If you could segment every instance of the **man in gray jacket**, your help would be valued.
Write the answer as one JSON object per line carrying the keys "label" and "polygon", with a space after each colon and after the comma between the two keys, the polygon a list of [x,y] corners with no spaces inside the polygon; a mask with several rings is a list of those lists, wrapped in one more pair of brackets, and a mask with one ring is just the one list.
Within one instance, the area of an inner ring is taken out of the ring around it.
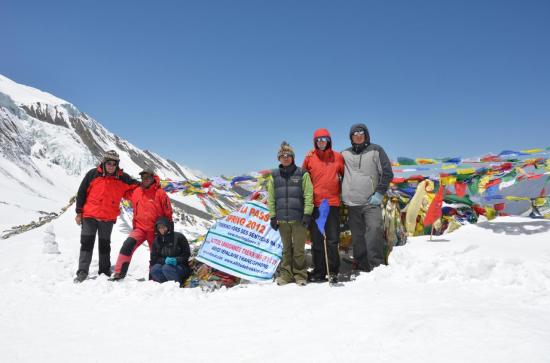
{"label": "man in gray jacket", "polygon": [[357,269],[368,272],[384,262],[384,242],[381,206],[382,200],[393,178],[393,173],[391,163],[383,148],[370,142],[370,135],[365,124],[354,124],[350,130],[350,136],[352,147],[341,152],[345,162],[345,167],[342,188],[342,197],[344,204],[348,207],[349,225],[352,234],[353,254]]}

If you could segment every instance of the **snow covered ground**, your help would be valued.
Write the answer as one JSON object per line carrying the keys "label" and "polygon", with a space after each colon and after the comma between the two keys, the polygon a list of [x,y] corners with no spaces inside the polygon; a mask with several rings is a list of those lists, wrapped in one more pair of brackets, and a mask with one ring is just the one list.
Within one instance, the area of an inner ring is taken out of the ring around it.
{"label": "snow covered ground", "polygon": [[[72,281],[76,269],[79,244],[79,231],[73,220],[73,213],[68,212],[54,222],[61,255],[42,254],[44,227],[0,242],[0,361],[5,362],[162,362],[169,361],[200,362],[418,362],[550,362],[550,222],[511,217],[464,227],[455,233],[435,238],[431,243],[427,237],[412,238],[408,245],[395,249],[389,266],[380,268],[340,288],[331,288],[324,284],[305,286],[248,285],[206,293],[198,289],[180,289],[174,284],[159,284],[128,279],[117,283],[109,282],[103,276],[76,286]],[[146,277],[148,250],[142,246],[137,252],[129,272],[134,277]],[[113,263],[125,237],[123,223],[118,223],[113,234]],[[97,262],[94,258],[92,276],[97,270]]]}

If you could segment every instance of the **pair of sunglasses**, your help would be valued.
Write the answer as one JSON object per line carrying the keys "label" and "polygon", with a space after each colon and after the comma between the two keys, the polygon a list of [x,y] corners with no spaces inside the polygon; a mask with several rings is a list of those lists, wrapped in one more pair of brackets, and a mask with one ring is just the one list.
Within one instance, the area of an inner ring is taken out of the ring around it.
{"label": "pair of sunglasses", "polygon": [[330,140],[330,138],[328,137],[317,137],[316,140],[316,142],[329,142]]}
{"label": "pair of sunglasses", "polygon": [[353,133],[353,136],[358,136],[363,135],[366,133],[363,131],[357,131]]}

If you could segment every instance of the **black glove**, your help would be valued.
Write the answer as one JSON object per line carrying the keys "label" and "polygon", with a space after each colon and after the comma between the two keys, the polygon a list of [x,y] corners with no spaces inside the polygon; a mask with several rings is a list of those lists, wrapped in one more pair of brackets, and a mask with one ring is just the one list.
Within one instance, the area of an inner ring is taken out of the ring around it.
{"label": "black glove", "polygon": [[279,229],[277,228],[279,228],[277,219],[274,217],[275,218],[271,218],[270,223],[272,229],[276,231]]}
{"label": "black glove", "polygon": [[314,208],[312,215],[312,218],[315,219],[319,218],[319,208]]}
{"label": "black glove", "polygon": [[303,217],[302,222],[303,225],[306,229],[309,228],[310,225],[312,220],[312,216],[310,215],[305,214]]}

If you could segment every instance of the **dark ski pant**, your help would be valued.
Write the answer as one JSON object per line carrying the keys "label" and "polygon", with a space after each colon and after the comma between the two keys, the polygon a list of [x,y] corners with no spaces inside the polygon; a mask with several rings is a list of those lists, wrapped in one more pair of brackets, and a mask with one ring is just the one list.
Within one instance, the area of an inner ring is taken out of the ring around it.
{"label": "dark ski pant", "polygon": [[81,233],[81,244],[78,270],[88,273],[92,258],[96,235],[97,233],[99,241],[98,245],[99,259],[99,273],[103,273],[110,274],[111,263],[110,259],[111,243],[111,235],[114,223],[113,221],[101,221],[91,218],[85,218],[82,220]]}
{"label": "dark ski pant", "polygon": [[283,245],[282,259],[280,267],[280,278],[287,282],[290,282],[302,280],[307,280],[307,275],[305,255],[305,251],[306,229],[301,222],[293,221],[289,222],[279,222],[279,230]]}
{"label": "dark ski pant", "polygon": [[363,206],[352,206],[348,207],[348,222],[352,236],[353,254],[354,258],[357,263],[360,270],[366,271],[370,271],[384,262],[384,249],[385,243],[383,233],[382,211],[380,206],[372,205],[367,205]]}
{"label": "dark ski pant", "polygon": [[[330,274],[339,274],[340,258],[339,254],[340,224],[339,207],[331,207],[325,225],[325,232]],[[312,274],[318,277],[324,277],[327,273],[326,269],[325,252],[324,237],[319,230],[317,224],[314,220],[310,226],[310,230],[312,238],[312,252],[313,266],[314,268]],[[319,215],[317,207],[314,207],[313,216],[317,216]]]}
{"label": "dark ski pant", "polygon": [[179,265],[174,266],[166,264],[156,264],[152,266],[150,273],[151,279],[157,282],[162,283],[168,281],[174,281],[182,283],[190,276],[190,272],[188,268],[187,269]]}

